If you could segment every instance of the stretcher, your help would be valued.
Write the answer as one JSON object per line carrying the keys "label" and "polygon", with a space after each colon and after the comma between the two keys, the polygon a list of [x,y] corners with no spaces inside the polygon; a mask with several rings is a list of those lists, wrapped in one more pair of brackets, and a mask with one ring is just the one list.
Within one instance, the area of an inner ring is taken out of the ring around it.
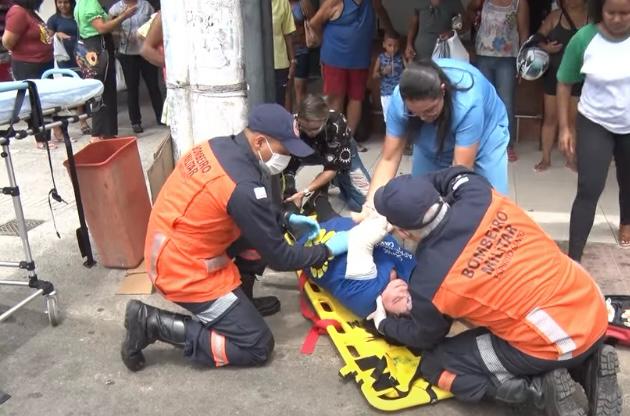
{"label": "stretcher", "polygon": [[[342,378],[354,380],[359,386],[363,395],[371,406],[383,411],[394,411],[432,403],[452,397],[451,394],[432,385],[422,378],[419,370],[420,366],[421,356],[405,347],[392,345],[376,334],[374,328],[354,315],[325,291],[309,280],[304,273],[298,273],[301,296],[301,307],[303,315],[314,323],[306,338],[301,352],[312,353],[318,334],[327,334],[344,361],[344,365],[338,373]],[[313,310],[306,305],[306,299],[310,300]]]}
{"label": "stretcher", "polygon": [[[72,77],[61,77],[63,78],[38,79],[33,81],[36,86],[40,104],[44,114],[48,114],[54,111],[59,112],[65,110],[72,109],[85,104],[95,97],[102,95],[103,89],[103,85],[100,81],[93,79],[83,79]],[[10,123],[13,113],[16,96],[15,89],[24,83],[20,81],[10,82],[2,83],[2,92],[0,92],[0,124],[6,124]],[[31,113],[31,108],[28,90],[18,115],[20,119],[25,119],[30,117]]]}
{"label": "stretcher", "polygon": [[[11,286],[24,287],[35,291],[12,307],[0,314],[0,322],[6,320],[14,313],[40,296],[44,297],[49,321],[52,326],[56,326],[60,321],[57,303],[57,293],[52,283],[38,277],[35,262],[32,255],[20,196],[27,190],[18,187],[10,150],[10,146],[12,141],[34,136],[36,141],[45,144],[53,186],[49,193],[49,205],[52,213],[51,199],[60,202],[65,202],[57,192],[48,142],[50,138],[50,130],[55,127],[61,128],[68,157],[70,175],[72,180],[79,219],[81,226],[76,232],[82,257],[88,257],[84,264],[88,267],[94,265],[87,227],[84,217],[70,137],[68,133],[68,124],[89,118],[90,112],[99,105],[99,99],[103,91],[102,82],[95,80],[82,80],[74,72],[66,70],[52,70],[44,73],[43,79],[0,83],[0,145],[2,149],[1,156],[6,166],[9,185],[1,188],[2,194],[12,197],[18,231],[23,247],[23,258],[18,261],[0,261],[0,267],[16,268],[25,271],[28,276],[28,281],[16,280],[0,280],[0,286]],[[82,106],[87,112],[77,113],[73,107]],[[22,121],[27,122],[24,128],[17,124]],[[54,76],[62,78],[48,79]]]}

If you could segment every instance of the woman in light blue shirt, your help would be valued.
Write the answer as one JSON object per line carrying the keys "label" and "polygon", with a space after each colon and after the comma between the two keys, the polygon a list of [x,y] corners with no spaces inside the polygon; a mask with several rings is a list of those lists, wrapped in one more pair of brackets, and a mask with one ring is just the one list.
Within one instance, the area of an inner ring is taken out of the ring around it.
{"label": "woman in light blue shirt", "polygon": [[496,190],[504,194],[508,193],[507,164],[507,146],[510,138],[506,109],[491,83],[473,66],[463,61],[448,59],[439,59],[435,61],[423,61],[409,65],[403,73],[399,86],[394,90],[386,117],[386,134],[382,157],[376,167],[370,187],[367,203],[371,207],[374,192],[397,174],[406,141],[413,143],[412,175],[418,175],[455,165],[465,165],[486,177]]}

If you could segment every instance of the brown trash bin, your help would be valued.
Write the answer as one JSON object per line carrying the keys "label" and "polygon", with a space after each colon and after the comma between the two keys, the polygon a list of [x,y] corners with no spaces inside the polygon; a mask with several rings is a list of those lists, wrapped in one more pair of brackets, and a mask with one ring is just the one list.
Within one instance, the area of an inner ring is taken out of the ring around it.
{"label": "brown trash bin", "polygon": [[[146,231],[151,210],[151,206],[140,159],[136,137],[129,137],[104,140],[90,144],[75,154],[76,167],[79,185],[87,223],[98,253],[99,260],[104,266],[114,268],[133,268],[139,265],[143,259]],[[63,164],[68,168],[67,159]]]}

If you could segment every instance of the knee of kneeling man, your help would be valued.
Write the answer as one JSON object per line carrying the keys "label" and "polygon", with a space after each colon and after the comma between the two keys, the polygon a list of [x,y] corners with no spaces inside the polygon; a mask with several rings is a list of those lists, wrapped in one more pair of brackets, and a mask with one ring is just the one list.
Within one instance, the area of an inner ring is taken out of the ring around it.
{"label": "knee of kneeling man", "polygon": [[270,331],[267,331],[254,348],[253,356],[256,365],[262,365],[268,362],[272,355],[275,344],[274,338]]}

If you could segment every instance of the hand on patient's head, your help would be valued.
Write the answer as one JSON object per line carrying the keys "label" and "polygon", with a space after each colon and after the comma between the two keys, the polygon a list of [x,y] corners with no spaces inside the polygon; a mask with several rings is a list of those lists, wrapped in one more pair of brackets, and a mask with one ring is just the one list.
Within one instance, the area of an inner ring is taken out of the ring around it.
{"label": "hand on patient's head", "polygon": [[411,297],[408,289],[408,285],[403,279],[395,279],[390,281],[381,295],[382,297],[383,305],[388,313],[396,315],[400,315],[409,314],[412,306],[411,301]]}

